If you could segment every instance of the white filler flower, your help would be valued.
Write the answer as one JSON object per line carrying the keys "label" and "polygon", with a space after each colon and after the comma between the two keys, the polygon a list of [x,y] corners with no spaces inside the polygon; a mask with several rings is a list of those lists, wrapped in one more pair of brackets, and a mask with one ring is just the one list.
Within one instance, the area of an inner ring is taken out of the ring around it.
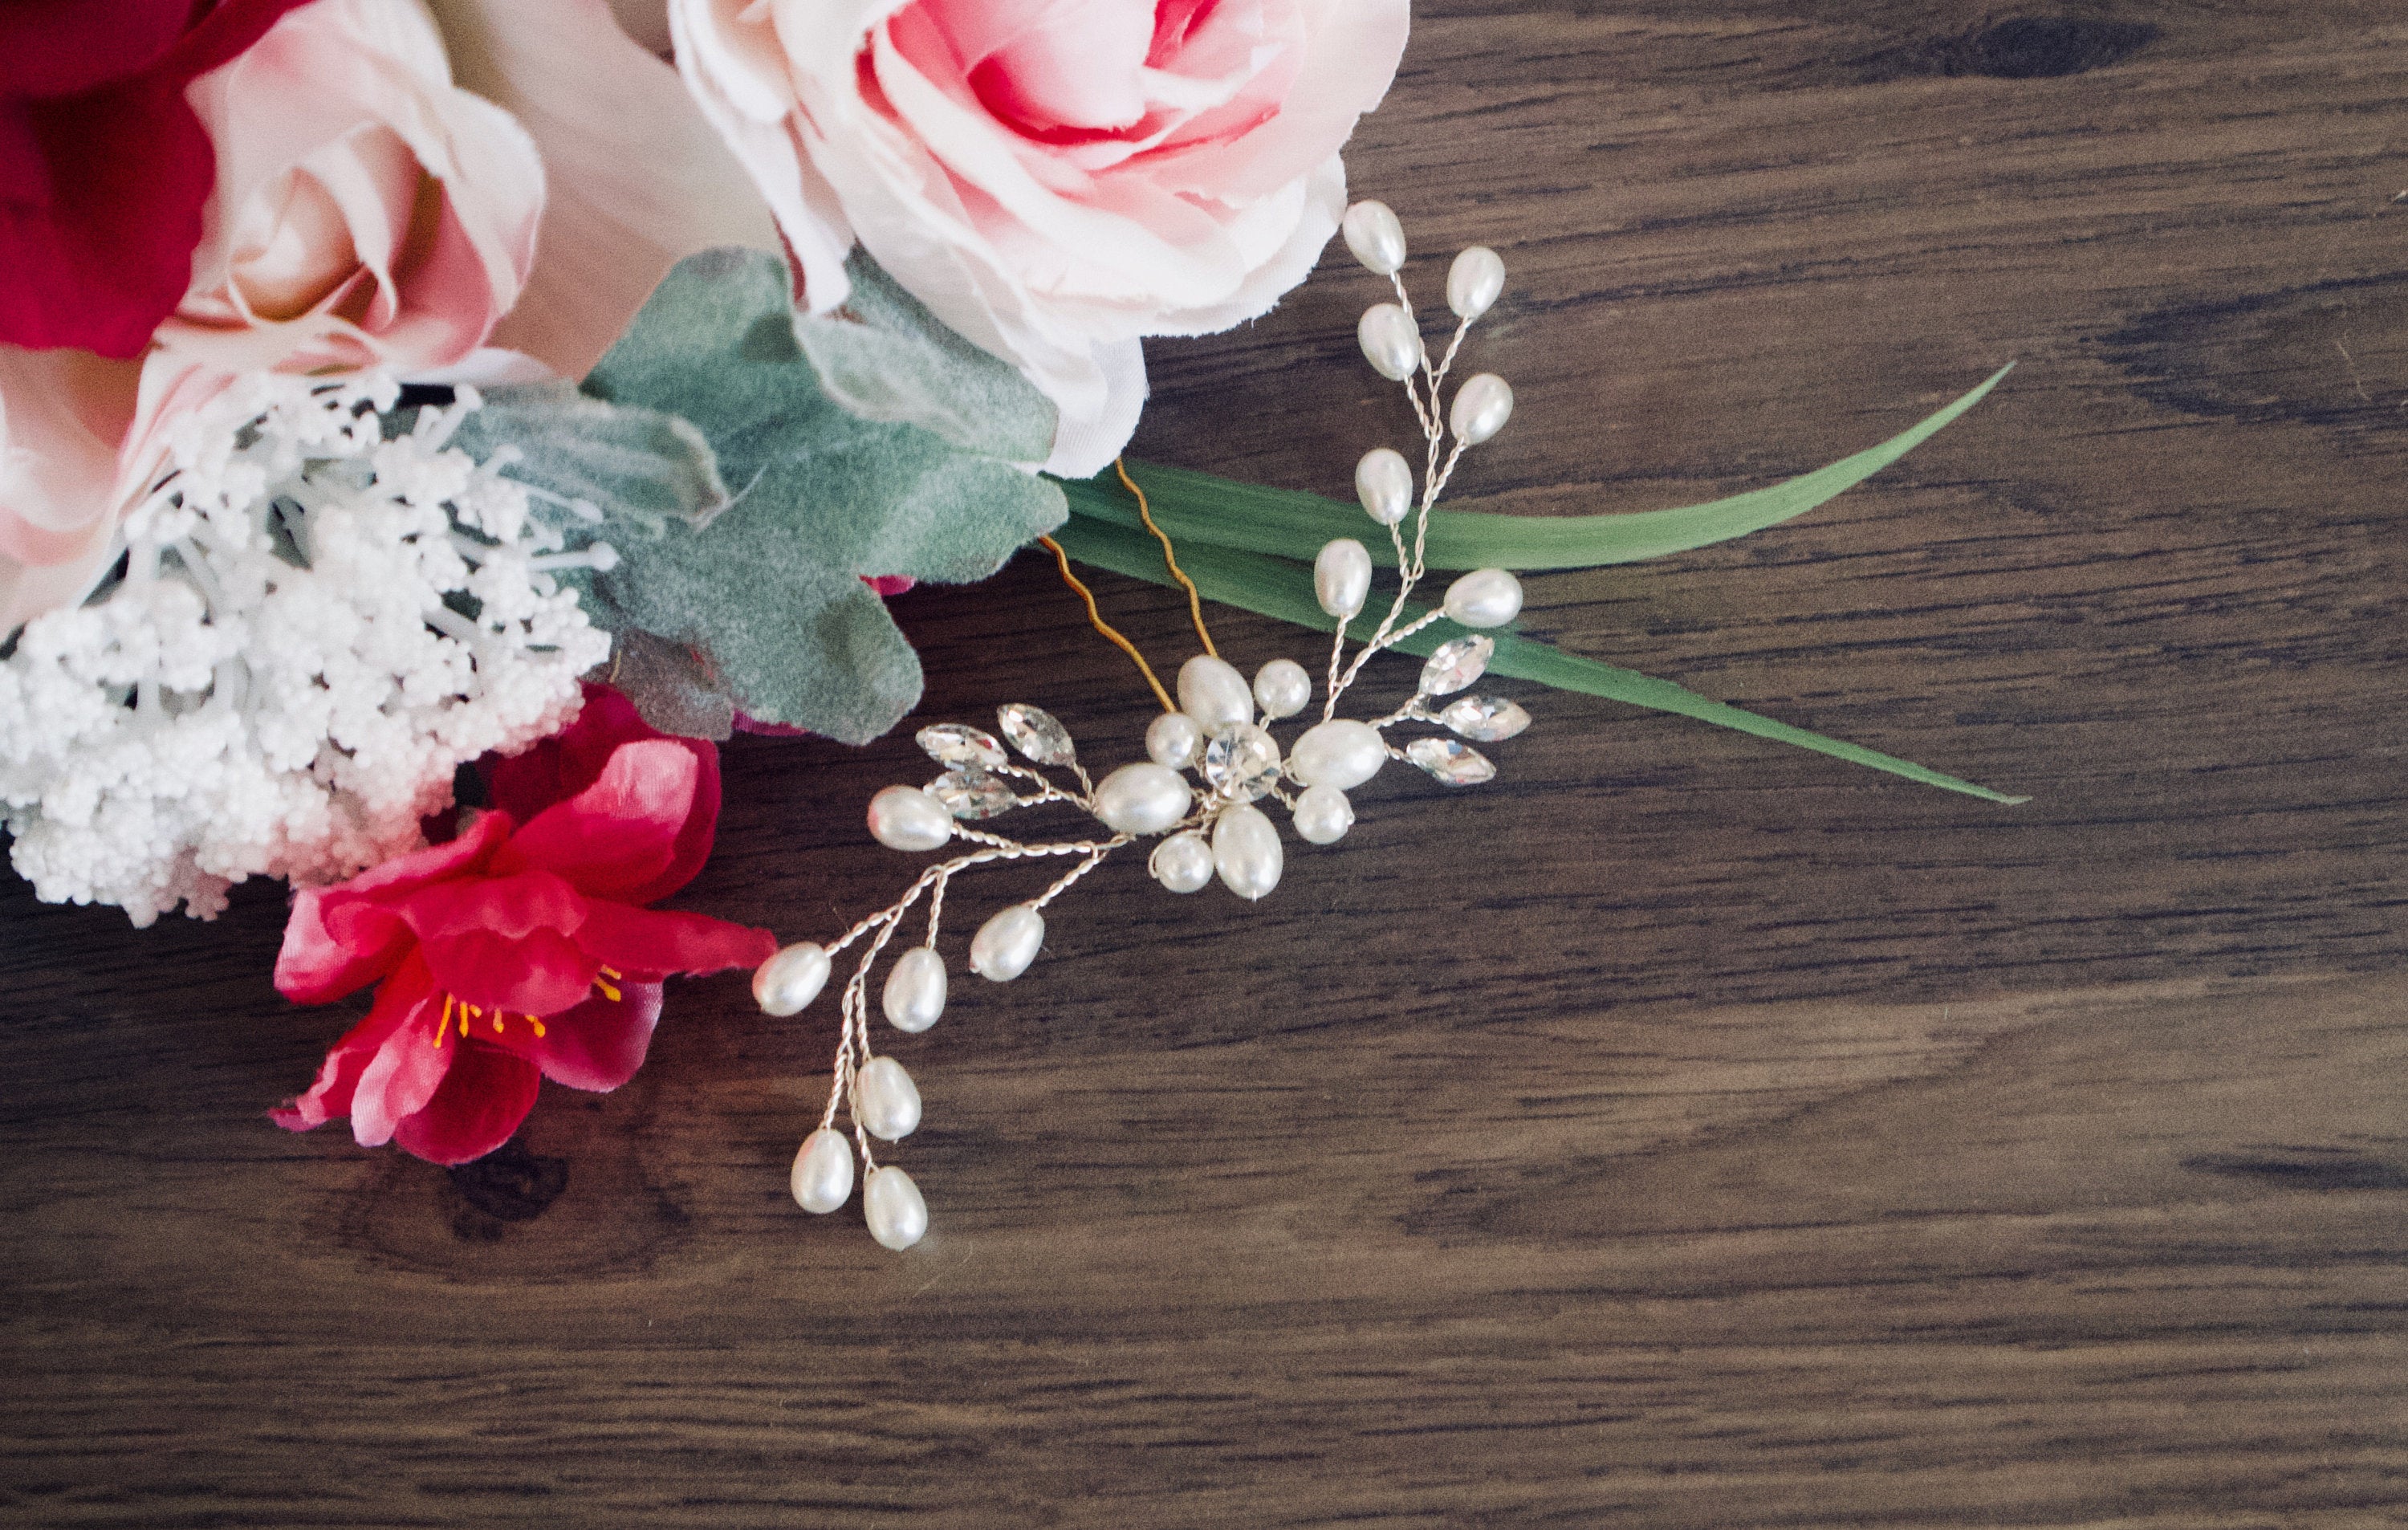
{"label": "white filler flower", "polygon": [[455,767],[489,751],[518,749],[565,725],[580,706],[580,676],[608,656],[609,643],[548,570],[609,556],[607,546],[561,555],[559,534],[529,517],[529,489],[444,443],[478,399],[421,411],[415,432],[383,440],[380,416],[398,396],[388,377],[327,380],[261,375],[240,380],[178,430],[169,473],[126,521],[123,576],[83,606],[36,618],[0,665],[0,819],[14,835],[13,862],[45,901],[117,904],[140,926],[179,905],[205,919],[223,908],[228,885],[256,874],[316,884],[340,879],[420,844],[419,818],[450,805]]}

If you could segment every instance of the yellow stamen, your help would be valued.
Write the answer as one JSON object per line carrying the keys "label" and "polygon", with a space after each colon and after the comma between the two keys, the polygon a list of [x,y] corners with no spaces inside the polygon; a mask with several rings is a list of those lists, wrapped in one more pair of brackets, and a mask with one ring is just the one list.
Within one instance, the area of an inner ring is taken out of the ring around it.
{"label": "yellow stamen", "polygon": [[594,986],[610,1002],[621,1002],[623,998],[623,991],[598,977],[594,980]]}
{"label": "yellow stamen", "polygon": [[454,999],[447,993],[444,997],[444,1007],[432,1045],[437,1048],[442,1046],[449,1029]]}
{"label": "yellow stamen", "polygon": [[541,1038],[547,1035],[546,1028],[541,1020],[530,1014],[526,1017],[538,1038]]}

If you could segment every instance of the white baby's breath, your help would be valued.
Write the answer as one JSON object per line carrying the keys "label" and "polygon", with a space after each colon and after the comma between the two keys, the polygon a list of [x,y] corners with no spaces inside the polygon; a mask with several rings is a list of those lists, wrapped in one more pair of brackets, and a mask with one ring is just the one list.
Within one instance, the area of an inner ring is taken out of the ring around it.
{"label": "white baby's breath", "polygon": [[538,561],[559,538],[528,516],[527,490],[443,443],[476,396],[423,414],[416,432],[382,440],[379,416],[397,396],[388,378],[322,380],[262,375],[242,380],[179,429],[169,476],[126,521],[124,577],[93,602],[33,620],[0,667],[0,818],[14,835],[13,862],[46,901],[117,904],[140,926],[179,905],[205,919],[223,908],[229,884],[260,874],[315,884],[339,879],[420,844],[419,818],[450,805],[455,767],[489,751],[519,748],[563,726],[580,706],[580,675],[607,657],[609,642]]}

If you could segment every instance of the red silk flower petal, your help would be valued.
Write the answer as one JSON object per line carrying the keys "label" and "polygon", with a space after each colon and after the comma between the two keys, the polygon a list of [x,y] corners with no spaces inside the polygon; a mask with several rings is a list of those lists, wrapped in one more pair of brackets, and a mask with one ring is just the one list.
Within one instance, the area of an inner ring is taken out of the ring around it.
{"label": "red silk flower petal", "polygon": [[653,979],[675,974],[696,974],[757,965],[777,952],[778,941],[770,932],[693,913],[646,910],[598,899],[588,905],[586,921],[576,933],[577,943],[593,961],[634,979]]}
{"label": "red silk flower petal", "polygon": [[573,1008],[544,1020],[544,1033],[538,1037],[528,1025],[513,1024],[491,1043],[530,1059],[552,1081],[587,1092],[606,1093],[624,1085],[642,1065],[664,1004],[661,984],[630,980],[613,985],[622,995],[616,1002],[600,994]]}
{"label": "red silk flower petal", "polygon": [[394,858],[334,888],[298,890],[274,971],[278,991],[296,1002],[317,1004],[338,998],[394,971],[415,941],[396,907],[410,893],[451,878],[475,874],[509,836],[513,824],[506,814],[481,814],[456,840]]}
{"label": "red silk flower petal", "polygon": [[413,982],[408,994],[408,1008],[359,1073],[351,1099],[349,1114],[354,1140],[363,1146],[380,1146],[391,1139],[399,1122],[423,1108],[441,1085],[459,1052],[456,1043],[437,1044],[441,1027],[442,998],[432,983],[421,988]]}
{"label": "red silk flower petal", "polygon": [[392,1137],[395,1144],[416,1156],[439,1165],[453,1165],[480,1158],[505,1144],[534,1108],[541,1078],[535,1065],[511,1053],[482,1045],[453,1043],[441,1050],[456,1053],[443,1083],[423,1108],[398,1122]]}
{"label": "red silk flower petal", "polygon": [[483,767],[492,802],[525,823],[546,809],[582,794],[597,781],[619,748],[626,743],[667,739],[693,753],[696,767],[694,794],[667,865],[648,882],[610,894],[628,902],[650,903],[668,895],[693,879],[710,851],[722,798],[717,748],[707,740],[671,738],[646,725],[628,698],[609,687],[588,683],[583,708],[569,727],[518,755]]}
{"label": "red silk flower petal", "polygon": [[462,1003],[508,1015],[552,1016],[581,1003],[597,977],[597,964],[586,955],[568,935],[551,929],[536,929],[513,937],[478,929],[427,940],[420,948],[439,986]]}
{"label": "red silk flower petal", "polygon": [[190,0],[50,0],[39,5],[0,5],[0,98],[51,98],[81,93],[156,65],[183,35],[193,9]]}
{"label": "red silk flower petal", "polygon": [[699,768],[695,754],[677,741],[660,739],[623,744],[615,750],[596,780],[575,796],[543,810],[518,831],[494,860],[494,870],[504,873],[530,865],[554,873],[589,896],[648,902],[651,889],[669,869],[695,802]]}
{"label": "red silk flower petal", "polygon": [[355,1093],[364,1072],[380,1051],[395,1043],[427,1045],[423,1027],[404,1029],[423,1005],[436,998],[437,992],[423,962],[412,957],[380,987],[369,1014],[331,1048],[310,1088],[291,1103],[269,1112],[271,1119],[289,1130],[305,1131],[351,1112]]}

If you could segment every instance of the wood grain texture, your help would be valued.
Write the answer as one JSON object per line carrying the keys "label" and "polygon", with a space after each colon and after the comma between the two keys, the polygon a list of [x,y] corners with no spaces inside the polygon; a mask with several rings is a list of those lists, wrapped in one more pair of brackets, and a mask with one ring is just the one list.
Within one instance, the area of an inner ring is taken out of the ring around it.
{"label": "wood grain texture", "polygon": [[[1404,215],[1426,293],[1462,243],[1497,245],[1511,281],[1472,358],[1515,383],[1514,424],[1465,470],[1460,504],[1527,513],[1652,508],[1767,482],[1881,438],[2012,358],[2010,383],[1903,465],[1798,524],[1659,565],[1533,579],[1529,627],[1555,642],[2035,798],[1993,808],[1680,721],[1543,694],[1496,788],[1447,797],[1392,770],[1358,795],[1362,823],[1257,907],[1156,895],[1137,863],[1109,866],[1063,906],[1030,979],[971,991],[903,1054],[929,1097],[928,1124],[896,1153],[929,1193],[936,1231],[902,1258],[786,1199],[783,1165],[815,1111],[827,1030],[764,1021],[731,979],[684,984],[643,1075],[607,1098],[553,1091],[501,1161],[461,1175],[264,1123],[353,1010],[296,1010],[268,987],[281,898],[252,887],[208,930],[0,898],[0,1521],[31,1525],[1283,1526],[2376,1525],[2408,1518],[2408,828],[2401,678],[2408,651],[2408,25],[2391,4],[2068,3],[2023,17],[1954,0],[1544,6],[1425,4],[1403,75],[1350,154],[1354,185]],[[1160,345],[1140,455],[1341,495],[1354,456],[1411,428],[1352,350],[1369,279],[1336,260],[1274,315],[1231,336]],[[900,865],[860,833],[860,802],[925,766],[901,737],[867,748],[739,740],[719,856],[679,904],[817,936],[890,898]],[[985,586],[896,603],[930,669],[926,717],[977,720],[1008,698],[1054,708],[1099,758],[1135,750],[1146,697],[1032,558]],[[1181,654],[1184,609],[1160,591],[1104,577],[1098,593],[1153,653]],[[1241,665],[1310,645],[1234,613],[1215,629]],[[956,894],[968,911],[1040,883],[1010,871]]]}

